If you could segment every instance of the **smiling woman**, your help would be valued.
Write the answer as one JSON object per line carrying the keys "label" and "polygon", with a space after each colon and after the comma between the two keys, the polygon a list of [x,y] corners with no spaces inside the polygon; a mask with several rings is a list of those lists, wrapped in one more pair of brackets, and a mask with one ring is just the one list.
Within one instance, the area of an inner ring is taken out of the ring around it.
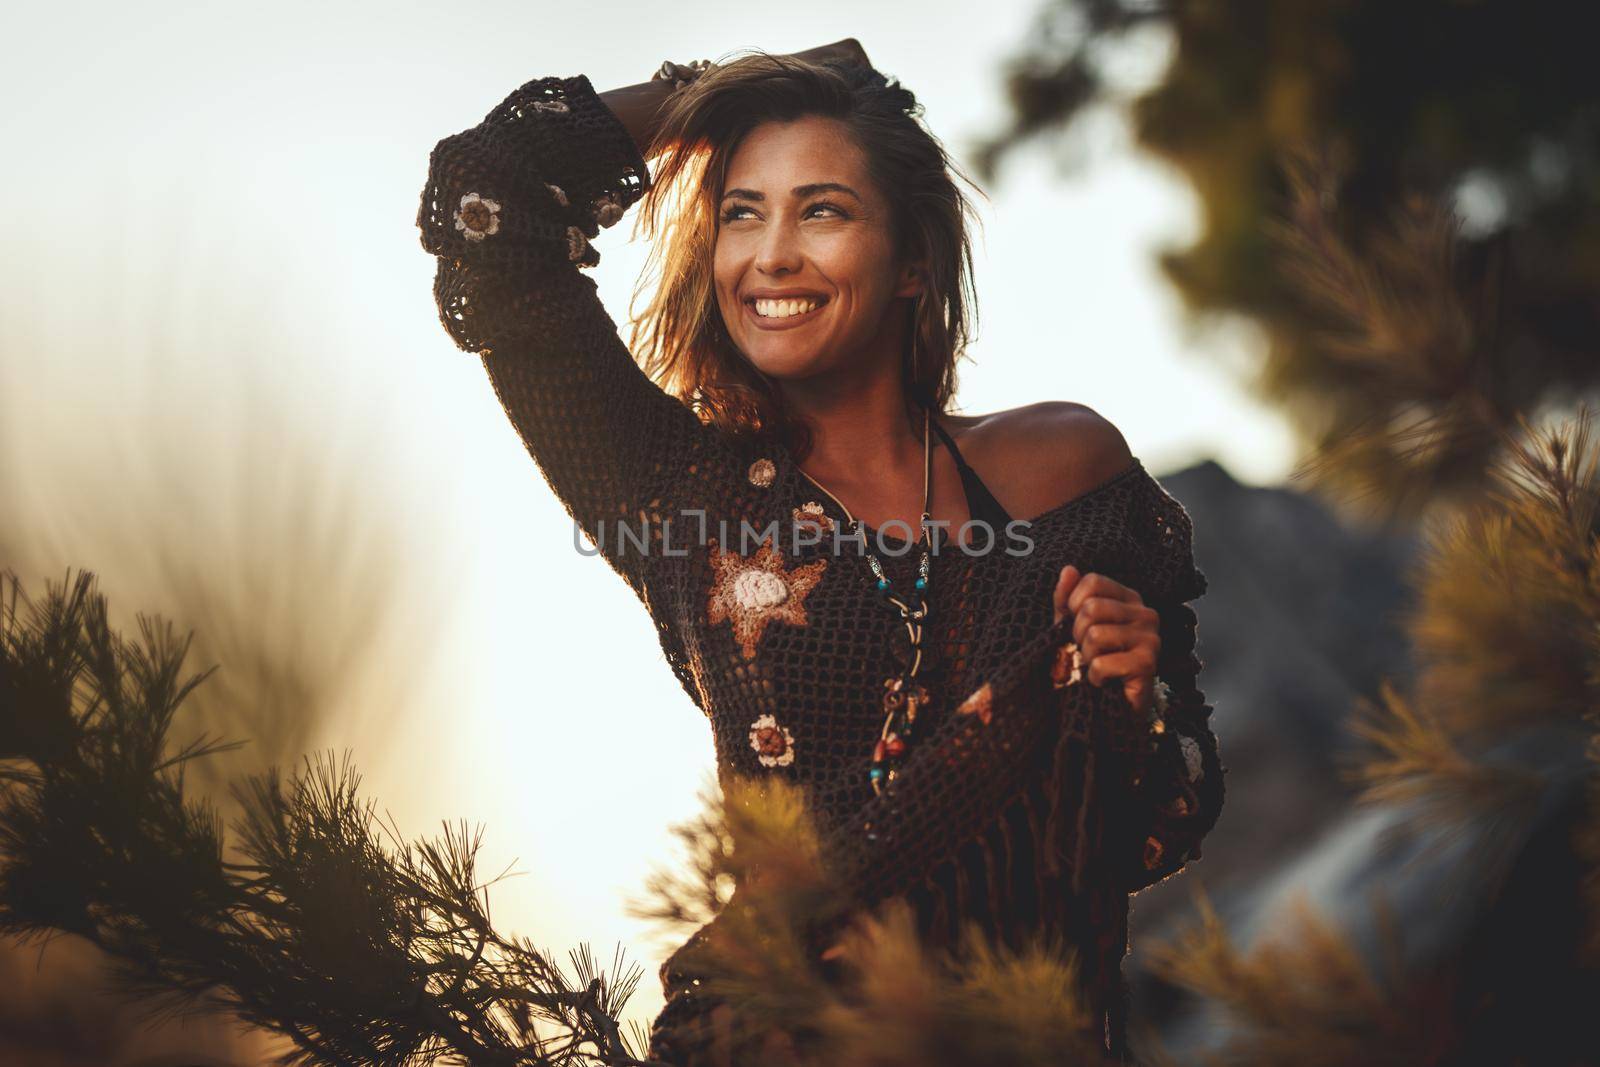
{"label": "smiling woman", "polygon": [[[810,115],[789,122],[768,122],[747,134],[730,158],[726,180],[735,187],[723,193],[714,267],[719,309],[734,345],[761,375],[789,382],[830,374],[836,382],[846,360],[863,365],[862,353],[877,349],[881,359],[898,351],[898,331],[885,331],[889,302],[918,295],[921,286],[919,265],[899,263],[889,207],[869,180],[866,160],[844,120]],[[817,168],[819,161],[848,180],[788,183]],[[748,186],[773,185],[773,197]]]}
{"label": "smiling woman", "polygon": [[[1204,592],[1187,513],[1132,456],[1117,430],[1081,406],[1048,401],[982,419],[947,416],[971,300],[965,202],[911,92],[871,68],[853,40],[797,57],[754,53],[686,78],[598,94],[583,75],[528,82],[476,126],[436,146],[419,216],[424,247],[438,258],[435,292],[443,324],[460,347],[480,355],[507,413],[559,499],[651,614],[672,672],[711,721],[721,777],[784,780],[803,790],[830,868],[857,907],[905,897],[928,944],[953,946],[966,923],[1012,948],[1050,940],[1076,953],[1084,1039],[1113,1057],[1128,1056],[1122,960],[1128,949],[1128,896],[1194,861],[1222,806],[1224,769],[1197,674],[1195,599]],[[641,199],[660,283],[628,349],[582,268],[599,262],[590,240]],[[661,969],[668,1002],[653,1031],[653,1055],[677,1065],[730,1062],[714,1045],[727,1011],[695,976],[695,946],[715,936],[716,922]],[[1001,492],[996,496],[959,450],[964,443]],[[737,1047],[739,1062],[770,1062],[758,1045]],[[889,539],[892,523],[920,536]]]}
{"label": "smiling woman", "polygon": [[662,151],[653,179],[659,192],[642,204],[641,229],[653,241],[647,274],[658,279],[653,300],[635,323],[631,344],[650,375],[669,391],[692,402],[707,421],[734,435],[768,429],[784,434],[802,459],[811,454],[818,406],[861,395],[867,376],[882,399],[902,404],[911,389],[943,411],[955,396],[955,364],[968,342],[973,295],[968,224],[975,216],[947,152],[915,119],[921,108],[908,90],[873,70],[852,40],[797,57],[755,55],[720,65],[671,98],[658,113],[631,114],[628,97],[605,94],[640,141]]}

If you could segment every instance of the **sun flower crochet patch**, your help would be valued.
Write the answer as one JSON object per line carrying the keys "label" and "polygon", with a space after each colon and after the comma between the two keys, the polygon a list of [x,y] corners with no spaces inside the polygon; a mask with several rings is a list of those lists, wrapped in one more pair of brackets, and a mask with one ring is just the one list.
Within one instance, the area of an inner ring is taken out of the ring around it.
{"label": "sun flower crochet patch", "polygon": [[708,620],[714,626],[730,620],[744,659],[753,659],[760,639],[768,623],[775,620],[798,626],[808,625],[804,599],[821,579],[829,560],[821,559],[785,570],[783,557],[769,539],[750,557],[726,551],[714,542],[709,545],[714,578],[708,597]]}
{"label": "sun flower crochet patch", "polygon": [[499,215],[501,204],[495,200],[484,198],[477,192],[470,192],[461,196],[459,209],[454,213],[454,226],[470,241],[479,241],[498,232],[500,224]]}
{"label": "sun flower crochet patch", "polygon": [[776,467],[772,460],[764,457],[753,462],[748,470],[748,478],[752,485],[762,488],[766,488],[772,485],[776,475]]}
{"label": "sun flower crochet patch", "polygon": [[803,505],[792,509],[792,518],[796,528],[813,530],[819,533],[827,533],[833,531],[835,527],[834,520],[826,514],[821,504],[815,501],[809,501]]}
{"label": "sun flower crochet patch", "polygon": [[764,714],[752,723],[749,736],[751,746],[757,754],[759,762],[765,767],[787,766],[792,764],[795,758],[793,737],[789,730],[778,723],[772,714]]}

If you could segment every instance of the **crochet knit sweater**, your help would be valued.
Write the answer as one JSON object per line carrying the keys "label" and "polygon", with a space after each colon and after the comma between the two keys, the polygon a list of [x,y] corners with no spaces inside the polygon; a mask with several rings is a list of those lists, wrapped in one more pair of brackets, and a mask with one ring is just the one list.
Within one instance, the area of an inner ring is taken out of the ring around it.
{"label": "crochet knit sweater", "polygon": [[[1195,600],[1207,586],[1193,559],[1190,516],[1137,461],[1104,483],[1029,520],[1031,551],[975,553],[944,544],[932,562],[922,678],[934,697],[899,775],[876,796],[867,774],[881,726],[885,680],[898,674],[908,637],[855,543],[813,535],[846,523],[836,504],[805,478],[787,448],[765,435],[734,436],[701,420],[688,405],[656,386],[632,357],[584,270],[600,261],[591,241],[651,187],[642,153],[584,76],[539,78],[517,89],[478,125],[437,143],[418,217],[424,249],[438,258],[435,294],[442,322],[459,348],[479,355],[503,406],[554,493],[653,618],[669,667],[712,724],[721,774],[782,776],[805,788],[830,859],[864,905],[898,894],[912,900],[928,938],[947,942],[963,918],[1008,943],[1053,930],[1082,953],[1084,989],[1108,1052],[1125,1056],[1127,897],[1195,860],[1222,806],[1224,770],[1197,675]],[[1096,687],[1070,669],[1071,617],[1052,623],[1051,590],[1066,563],[1128,585],[1161,614],[1159,675],[1172,693],[1161,730],[1132,711],[1117,684]],[[695,1014],[695,982],[670,962],[663,969],[669,1004],[655,1030],[655,1055],[680,1063],[694,1058],[670,1021]],[[914,582],[915,553],[878,554],[897,589]]]}

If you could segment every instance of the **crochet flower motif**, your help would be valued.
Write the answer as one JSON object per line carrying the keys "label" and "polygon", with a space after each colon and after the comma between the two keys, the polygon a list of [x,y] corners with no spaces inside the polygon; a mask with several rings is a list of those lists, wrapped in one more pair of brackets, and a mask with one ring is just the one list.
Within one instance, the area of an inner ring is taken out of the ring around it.
{"label": "crochet flower motif", "polygon": [[467,240],[480,241],[485,237],[497,233],[499,229],[499,212],[502,206],[496,201],[483,198],[476,191],[462,195],[458,209],[454,214],[455,229],[463,232]]}
{"label": "crochet flower motif", "polygon": [[713,626],[731,620],[734,635],[746,660],[754,658],[757,646],[767,624],[775,620],[798,626],[808,625],[803,601],[820,580],[829,561],[821,559],[786,571],[783,558],[769,539],[750,557],[725,551],[713,541],[710,558],[715,577],[708,598],[708,619]]}
{"label": "crochet flower motif", "polygon": [[796,525],[802,527],[813,527],[820,532],[825,533],[832,531],[835,525],[833,519],[825,513],[822,505],[816,501],[810,501],[805,504],[792,510],[792,516]]}
{"label": "crochet flower motif", "polygon": [[1080,682],[1083,676],[1081,651],[1075,642],[1068,642],[1058,648],[1051,670],[1052,683],[1055,688],[1064,688]]}
{"label": "crochet flower motif", "polygon": [[773,715],[767,714],[761,716],[752,723],[749,735],[751,747],[757,754],[759,762],[766,767],[788,766],[794,762],[794,740],[789,730],[778,723]]}
{"label": "crochet flower motif", "polygon": [[626,211],[614,193],[608,193],[592,203],[592,212],[598,225],[602,227],[609,227],[620,221]]}
{"label": "crochet flower motif", "polygon": [[1203,776],[1203,768],[1202,755],[1198,744],[1192,737],[1180,735],[1179,741],[1185,763],[1185,770],[1188,781],[1192,783],[1200,780]]}
{"label": "crochet flower motif", "polygon": [[584,233],[576,226],[569,226],[566,231],[569,260],[578,263],[583,263],[589,256],[591,249],[590,242]]}
{"label": "crochet flower motif", "polygon": [[991,683],[986,683],[968,696],[957,709],[957,713],[976,715],[984,726],[991,722],[993,706],[993,691]]}
{"label": "crochet flower motif", "polygon": [[762,457],[750,465],[748,472],[748,477],[751,484],[761,488],[769,487],[773,482],[776,476],[776,468],[772,460]]}

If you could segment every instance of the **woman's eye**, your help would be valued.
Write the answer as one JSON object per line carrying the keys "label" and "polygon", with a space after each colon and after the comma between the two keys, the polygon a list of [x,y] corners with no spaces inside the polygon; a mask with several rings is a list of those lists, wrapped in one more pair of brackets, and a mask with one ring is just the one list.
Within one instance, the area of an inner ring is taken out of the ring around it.
{"label": "woman's eye", "polygon": [[[834,212],[838,217],[844,217],[844,211],[831,203],[819,202],[808,207],[806,213],[808,217],[819,208]],[[737,220],[742,212],[750,210],[741,206],[727,208],[720,216],[722,222],[728,222]]]}

